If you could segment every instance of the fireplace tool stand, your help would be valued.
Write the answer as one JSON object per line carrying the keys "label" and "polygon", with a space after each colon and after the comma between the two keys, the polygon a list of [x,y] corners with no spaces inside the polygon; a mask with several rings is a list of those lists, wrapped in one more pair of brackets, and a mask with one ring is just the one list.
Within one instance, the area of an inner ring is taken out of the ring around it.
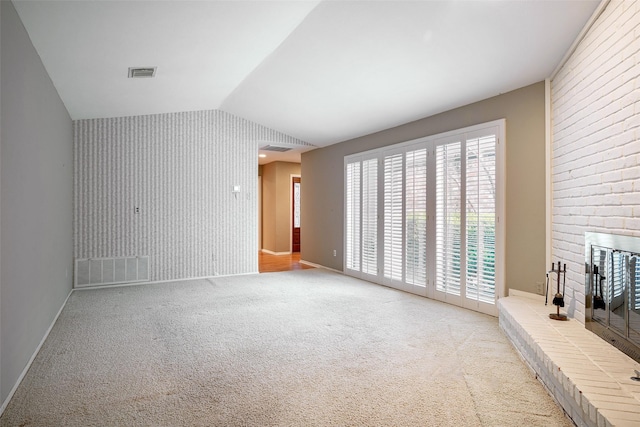
{"label": "fireplace tool stand", "polygon": [[[560,313],[560,307],[564,307],[564,297],[566,281],[566,263],[562,267],[560,261],[558,261],[556,270],[556,264],[552,264],[552,269],[547,272],[546,279],[545,305],[547,305],[548,299],[549,284],[550,280],[549,274],[555,273],[557,276],[557,291],[551,303],[557,307],[556,313],[550,313],[549,316],[551,319],[564,321],[568,320],[566,315]],[[560,288],[561,284],[561,277],[562,279],[562,293]]]}

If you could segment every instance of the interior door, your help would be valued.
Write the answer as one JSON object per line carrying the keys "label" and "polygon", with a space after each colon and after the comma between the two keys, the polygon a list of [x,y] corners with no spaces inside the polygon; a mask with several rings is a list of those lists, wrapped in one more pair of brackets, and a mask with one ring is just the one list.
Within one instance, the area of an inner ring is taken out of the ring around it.
{"label": "interior door", "polygon": [[292,252],[300,252],[301,243],[300,234],[300,201],[301,177],[293,177],[292,180],[292,248]]}

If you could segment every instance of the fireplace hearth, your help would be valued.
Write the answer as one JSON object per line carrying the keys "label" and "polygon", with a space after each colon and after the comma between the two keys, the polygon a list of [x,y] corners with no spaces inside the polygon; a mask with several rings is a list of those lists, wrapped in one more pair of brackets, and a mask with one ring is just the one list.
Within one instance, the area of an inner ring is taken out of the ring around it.
{"label": "fireplace hearth", "polygon": [[625,353],[636,361],[640,363],[640,238],[628,236],[586,232],[585,238],[585,327]]}

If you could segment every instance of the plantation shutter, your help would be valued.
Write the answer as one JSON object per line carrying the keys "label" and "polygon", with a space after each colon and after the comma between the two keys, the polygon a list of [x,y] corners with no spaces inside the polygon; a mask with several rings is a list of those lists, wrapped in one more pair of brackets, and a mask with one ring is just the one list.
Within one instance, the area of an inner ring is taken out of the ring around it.
{"label": "plantation shutter", "polygon": [[360,179],[361,181],[360,170],[361,164],[358,160],[358,162],[347,163],[345,177],[345,194],[346,213],[345,248],[346,268],[357,271],[360,271],[360,212],[361,208],[360,197]]}
{"label": "plantation shutter", "polygon": [[426,265],[427,255],[427,243],[426,239],[427,225],[427,148],[406,152],[405,167],[406,174],[405,185],[406,198],[405,203],[405,233],[406,237],[405,252],[405,282],[413,285],[426,286],[427,269]]}
{"label": "plantation shutter", "polygon": [[436,290],[454,295],[460,295],[461,266],[461,235],[462,205],[461,142],[454,142],[436,146]]}
{"label": "plantation shutter", "polygon": [[402,269],[403,247],[403,165],[403,154],[398,154],[392,155],[384,157],[384,278],[401,281],[403,278]]}
{"label": "plantation shutter", "polygon": [[[348,274],[388,286],[491,314],[497,315],[496,299],[504,294],[504,220],[504,162],[504,120],[501,120],[351,155],[345,157],[344,271]],[[633,304],[640,305],[640,296],[633,295]],[[637,274],[640,283],[640,267]]]}
{"label": "plantation shutter", "polygon": [[378,167],[378,161],[375,157],[374,159],[362,161],[362,272],[372,275],[377,275],[378,269],[377,265],[378,261],[377,243],[378,235],[377,231],[378,225],[378,217],[377,213],[378,207],[378,175],[377,171]]}
{"label": "plantation shutter", "polygon": [[467,257],[466,292],[467,298],[493,304],[495,300],[495,259],[496,191],[496,135],[482,137],[466,140],[467,161],[466,166],[466,239]]}

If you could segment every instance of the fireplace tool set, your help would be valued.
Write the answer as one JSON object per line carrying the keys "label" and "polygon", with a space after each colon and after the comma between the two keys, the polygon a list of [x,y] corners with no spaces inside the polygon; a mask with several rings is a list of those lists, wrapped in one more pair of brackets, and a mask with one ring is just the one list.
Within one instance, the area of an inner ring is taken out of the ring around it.
{"label": "fireplace tool set", "polygon": [[[552,269],[547,272],[546,277],[545,305],[547,305],[549,292],[550,278],[550,274],[556,274],[557,291],[551,303],[557,307],[556,313],[549,313],[549,318],[556,320],[567,320],[567,315],[560,313],[560,307],[564,307],[564,297],[566,281],[566,263],[562,267],[559,260],[557,264],[557,270],[555,264],[552,264]],[[562,283],[562,293],[561,290],[561,281]]]}

